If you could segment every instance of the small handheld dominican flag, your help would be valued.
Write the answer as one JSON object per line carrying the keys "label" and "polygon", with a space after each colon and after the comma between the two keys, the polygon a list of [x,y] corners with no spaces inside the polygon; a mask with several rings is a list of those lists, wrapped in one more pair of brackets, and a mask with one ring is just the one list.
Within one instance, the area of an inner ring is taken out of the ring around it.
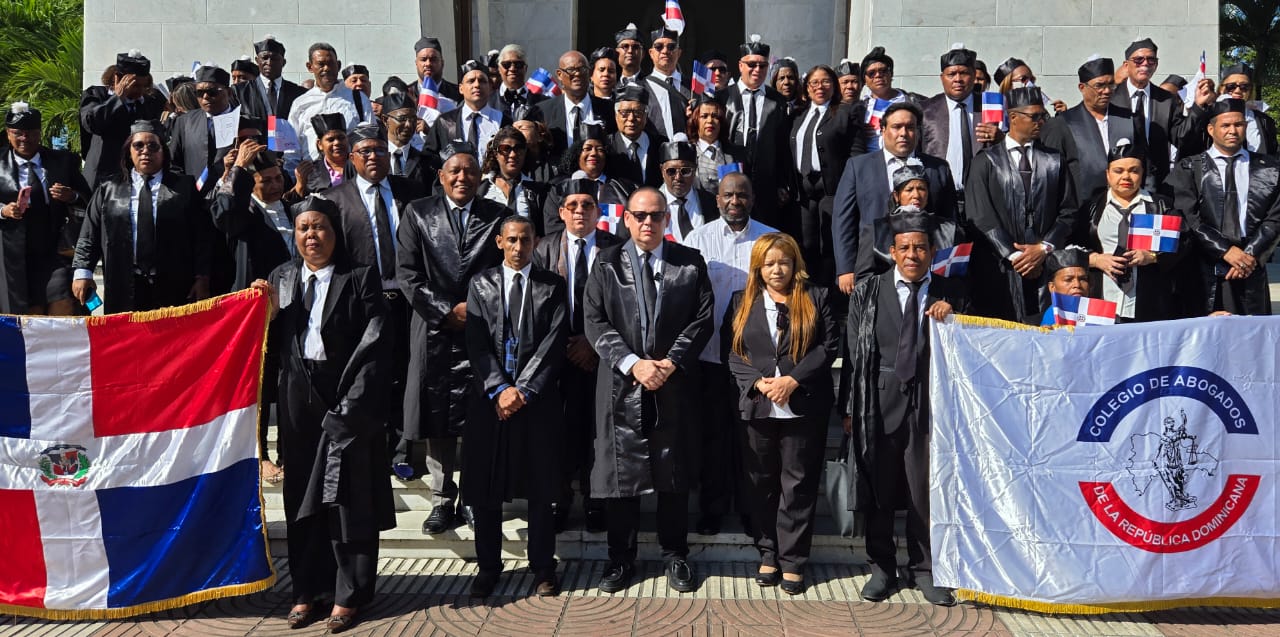
{"label": "small handheld dominican flag", "polygon": [[673,30],[682,35],[685,28],[685,22],[681,8],[677,0],[666,0],[665,3],[664,11],[661,17],[664,21],[666,28]]}
{"label": "small handheld dominican flag", "polygon": [[693,64],[693,73],[691,81],[691,89],[694,94],[712,96],[714,95],[714,85],[711,70],[699,61],[695,60]]}
{"label": "small handheld dominican flag", "polygon": [[429,127],[436,119],[441,114],[456,110],[457,104],[451,99],[439,95],[439,83],[433,78],[423,78],[418,100],[418,116],[426,122]]}
{"label": "small handheld dominican flag", "polygon": [[966,275],[973,243],[969,242],[956,245],[938,252],[935,257],[932,266],[932,273],[942,276],[953,277],[958,277]]}
{"label": "small handheld dominican flag", "polygon": [[988,123],[999,124],[1003,122],[1004,118],[1004,99],[1003,94],[996,92],[984,92],[982,95],[982,123]]}
{"label": "small handheld dominican flag", "polygon": [[208,165],[206,166],[196,180],[197,190],[203,190],[204,185],[208,177],[209,171]]}
{"label": "small handheld dominican flag", "polygon": [[550,73],[545,68],[539,67],[530,76],[526,82],[526,88],[530,93],[539,94],[544,94],[548,96],[554,96],[560,93],[557,85],[552,78]]}
{"label": "small handheld dominican flag", "polygon": [[1195,100],[1196,90],[1201,80],[1205,79],[1207,75],[1206,62],[1206,51],[1202,50],[1199,63],[1198,69],[1191,82],[1178,91],[1188,107],[1194,105]]}
{"label": "small handheld dominican flag", "polygon": [[1089,325],[1114,325],[1116,317],[1117,304],[1100,299],[1052,293],[1052,307],[1055,324],[1080,326]]}
{"label": "small handheld dominican flag", "polygon": [[868,150],[876,150],[881,148],[881,126],[880,122],[886,110],[892,103],[890,100],[884,100],[874,97],[871,108],[867,115],[867,124],[871,130],[868,146]]}
{"label": "small handheld dominican flag", "polygon": [[601,216],[597,223],[597,229],[615,234],[623,227],[623,218],[624,206],[621,204],[600,204]]}
{"label": "small handheld dominican flag", "polygon": [[1177,251],[1182,220],[1180,216],[1168,215],[1135,214],[1130,216],[1130,226],[1127,243],[1128,249],[1170,253]]}
{"label": "small handheld dominican flag", "polygon": [[268,149],[280,153],[300,150],[296,132],[287,119],[279,118],[274,115],[268,115]]}
{"label": "small handheld dominican flag", "polygon": [[745,173],[743,164],[740,162],[733,162],[720,165],[717,168],[717,173],[718,179],[723,180],[728,175],[734,173]]}

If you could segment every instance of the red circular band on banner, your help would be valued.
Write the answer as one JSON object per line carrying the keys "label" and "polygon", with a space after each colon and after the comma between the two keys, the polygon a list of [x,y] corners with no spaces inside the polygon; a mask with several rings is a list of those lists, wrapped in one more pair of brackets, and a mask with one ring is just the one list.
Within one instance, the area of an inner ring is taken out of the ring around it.
{"label": "red circular band on banner", "polygon": [[1136,512],[1121,499],[1113,484],[1105,482],[1079,482],[1081,492],[1097,519],[1113,534],[1135,547],[1157,553],[1173,553],[1194,550],[1219,538],[1240,519],[1252,500],[1260,483],[1261,476],[1232,474],[1228,476],[1225,488],[1214,503],[1194,518],[1179,522],[1162,522],[1150,519]]}

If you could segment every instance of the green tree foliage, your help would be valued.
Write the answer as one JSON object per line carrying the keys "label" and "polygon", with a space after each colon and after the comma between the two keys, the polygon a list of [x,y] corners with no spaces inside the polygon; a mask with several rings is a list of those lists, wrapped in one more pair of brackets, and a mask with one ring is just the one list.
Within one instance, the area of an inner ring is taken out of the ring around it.
{"label": "green tree foliage", "polygon": [[43,136],[46,141],[55,136],[65,136],[71,150],[79,150],[78,108],[82,85],[83,43],[83,0],[0,0],[0,104],[6,105],[15,101],[26,101],[43,114]]}
{"label": "green tree foliage", "polygon": [[1233,0],[1220,2],[1220,47],[1223,65],[1244,61],[1255,67],[1255,95],[1271,104],[1277,105],[1280,97],[1280,0]]}

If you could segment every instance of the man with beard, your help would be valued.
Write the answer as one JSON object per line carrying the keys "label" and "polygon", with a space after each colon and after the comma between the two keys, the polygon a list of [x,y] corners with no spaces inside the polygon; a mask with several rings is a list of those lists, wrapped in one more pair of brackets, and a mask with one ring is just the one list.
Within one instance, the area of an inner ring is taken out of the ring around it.
{"label": "man with beard", "polygon": [[463,98],[458,86],[443,77],[445,58],[439,41],[436,37],[423,36],[415,44],[415,66],[418,77],[418,81],[411,86],[411,94],[419,95],[424,80],[429,78],[434,80],[438,85],[438,94],[457,103],[461,103]]}
{"label": "man with beard", "polygon": [[980,109],[974,109],[974,85],[976,53],[958,43],[940,58],[942,89],[944,91],[920,103],[924,115],[921,126],[921,148],[925,154],[946,159],[956,188],[957,217],[963,219],[963,189],[973,158],[984,144],[998,141],[1002,134],[997,124],[983,123]]}
{"label": "man with beard", "polygon": [[492,89],[486,67],[480,60],[469,60],[460,66],[461,82],[458,88],[462,94],[462,101],[457,109],[440,115],[431,126],[423,149],[424,153],[438,153],[452,141],[464,141],[477,149],[477,157],[483,166],[488,142],[500,128],[510,125],[511,121],[505,113],[489,105],[489,99]]}

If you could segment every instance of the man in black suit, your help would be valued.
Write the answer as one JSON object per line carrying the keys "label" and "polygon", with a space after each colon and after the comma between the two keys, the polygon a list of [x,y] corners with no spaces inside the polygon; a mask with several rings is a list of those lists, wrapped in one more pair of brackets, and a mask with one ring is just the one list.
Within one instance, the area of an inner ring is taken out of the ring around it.
{"label": "man in black suit", "polygon": [[1079,242],[1080,226],[1076,196],[1070,173],[1060,153],[1038,142],[1042,126],[1048,117],[1039,87],[1017,87],[1006,96],[1009,115],[1009,131],[1003,143],[985,149],[975,161],[966,189],[968,218],[976,234],[970,262],[970,278],[983,283],[974,289],[974,310],[982,316],[1018,321],[1038,315],[1048,304],[1044,296],[1043,263],[1049,252]]}
{"label": "man in black suit", "polygon": [[285,46],[268,33],[263,40],[254,43],[257,64],[261,74],[256,80],[234,86],[235,95],[242,109],[242,116],[249,116],[266,120],[270,114],[287,121],[294,101],[306,91],[302,86],[282,78],[282,71],[286,64],[285,53]]}
{"label": "man in black suit", "polygon": [[608,177],[625,179],[636,184],[656,187],[662,184],[658,147],[668,139],[651,126],[647,109],[650,102],[650,93],[638,84],[623,88],[617,92],[614,102],[617,130],[609,136],[606,158]]}
{"label": "man in black suit", "polygon": [[857,275],[866,273],[873,269],[873,246],[862,244],[863,228],[874,228],[875,221],[887,215],[890,209],[891,183],[893,172],[906,165],[908,159],[915,156],[922,162],[929,184],[928,212],[949,219],[955,219],[954,192],[950,168],[942,159],[917,153],[921,109],[913,103],[904,101],[890,105],[881,119],[883,149],[849,158],[837,187],[832,208],[832,227],[835,268],[839,289],[846,294],[852,293]]}
{"label": "man in black suit", "polygon": [[456,103],[461,104],[463,98],[458,86],[444,78],[443,74],[445,59],[441,45],[437,37],[423,36],[414,44],[415,54],[415,66],[418,77],[418,81],[411,86],[411,93],[416,96],[420,93],[423,80],[427,78],[432,78],[437,82],[439,96],[451,99]]}
{"label": "man in black suit", "polygon": [[741,78],[725,90],[716,92],[716,96],[726,107],[725,125],[730,128],[732,144],[745,149],[745,167],[756,195],[753,217],[774,228],[788,227],[786,220],[781,218],[782,207],[792,199],[788,190],[791,161],[791,151],[787,143],[790,127],[786,112],[785,101],[777,91],[765,85],[769,64],[770,46],[762,41],[759,35],[754,34],[740,48],[739,70]]}
{"label": "man in black suit", "polygon": [[1202,151],[1206,109],[1215,100],[1211,80],[1206,78],[1191,90],[1195,92],[1195,102],[1184,115],[1184,105],[1180,97],[1161,88],[1152,81],[1158,67],[1157,46],[1148,38],[1131,43],[1127,48],[1122,70],[1127,80],[1118,86],[1111,96],[1111,103],[1129,112],[1134,132],[1133,142],[1147,158],[1145,185],[1153,193],[1161,188],[1171,166],[1169,149],[1171,144],[1179,149],[1179,156],[1188,156]]}
{"label": "man in black suit", "polygon": [[958,43],[940,59],[942,92],[922,102],[921,149],[923,153],[945,159],[951,170],[953,184],[956,188],[957,218],[963,220],[963,187],[974,157],[986,144],[1000,140],[1002,134],[997,124],[982,122],[981,105],[975,94],[976,53]]}
{"label": "man in black suit", "polygon": [[664,27],[660,27],[652,32],[649,54],[654,69],[643,78],[642,84],[649,90],[651,97],[648,108],[651,121],[658,133],[667,138],[671,138],[678,133],[685,133],[687,122],[686,109],[692,94],[688,89],[681,86],[673,75],[677,72],[681,51],[678,32]]}
{"label": "man in black suit", "polygon": [[498,65],[501,82],[490,98],[489,105],[501,111],[513,122],[531,116],[541,116],[533,107],[550,98],[544,93],[531,93],[526,87],[528,65],[525,49],[517,44],[507,44],[498,54]]}
{"label": "man in black suit", "polygon": [[[217,147],[215,136],[213,118],[228,113],[232,110],[231,103],[230,76],[226,70],[213,66],[201,66],[195,72],[197,102],[201,108],[180,115],[174,122],[171,129],[170,149],[173,159],[172,168],[199,181],[203,178],[202,192],[209,192],[225,171],[223,161],[232,144]],[[265,122],[252,124],[259,129],[259,135],[266,132]]]}
{"label": "man in black suit", "polygon": [[507,215],[505,207],[475,196],[480,182],[480,168],[473,148],[463,142],[446,146],[444,166],[438,175],[443,194],[416,200],[405,208],[397,232],[397,277],[402,293],[408,298],[413,310],[410,328],[410,356],[404,403],[405,440],[426,440],[426,458],[433,508],[422,529],[429,534],[443,533],[454,525],[455,514],[468,515],[465,506],[455,513],[457,487],[452,474],[458,467],[457,446],[465,418],[467,399],[473,389],[473,378],[467,356],[464,336],[467,284],[473,276],[500,263],[501,255],[495,241],[499,220]]}
{"label": "man in black suit", "polygon": [[555,74],[557,83],[563,93],[563,97],[555,97],[541,103],[536,107],[546,125],[550,139],[548,161],[557,166],[561,156],[575,142],[582,123],[589,122],[599,122],[605,129],[605,133],[612,133],[616,128],[613,104],[588,93],[590,68],[584,55],[576,51],[568,51],[559,58]]}
{"label": "man in black suit", "polygon": [[1085,62],[1078,69],[1079,88],[1083,99],[1079,104],[1065,111],[1045,125],[1041,138],[1044,145],[1061,153],[1071,173],[1079,203],[1091,201],[1107,188],[1106,172],[1109,150],[1116,147],[1116,142],[1134,137],[1132,122],[1126,110],[1113,104],[1110,99],[1114,91],[1114,64],[1111,59],[1096,57]]}
{"label": "man in black suit", "polygon": [[[70,315],[73,311],[67,258],[60,251],[60,241],[69,225],[78,239],[81,217],[75,214],[73,206],[86,206],[92,192],[80,171],[80,158],[69,152],[51,149],[41,143],[41,113],[25,102],[15,102],[4,115],[8,149],[0,153],[0,258],[0,314],[37,314]],[[18,201],[24,189],[29,193],[24,202]]]}
{"label": "man in black suit", "polygon": [[683,593],[696,589],[693,571],[687,561],[688,492],[692,479],[690,463],[698,410],[688,409],[698,401],[698,355],[711,337],[713,294],[705,262],[695,250],[664,240],[667,213],[664,198],[656,189],[644,187],[630,197],[624,216],[631,238],[626,243],[601,252],[587,282],[584,323],[586,335],[601,358],[597,377],[595,460],[591,475],[592,496],[607,499],[609,564],[599,585],[602,592],[624,591],[634,574],[641,495],[657,492],[658,533],[670,588]]}
{"label": "man in black suit", "polygon": [[150,121],[159,119],[165,105],[164,97],[146,90],[150,80],[150,60],[134,49],[117,55],[112,85],[105,87],[89,87],[82,95],[79,111],[80,125],[83,131],[91,135],[84,166],[84,176],[92,188],[120,172],[120,152],[134,122],[140,120]]}
{"label": "man in black suit", "polygon": [[383,96],[380,118],[387,130],[388,146],[391,175],[405,177],[411,181],[422,185],[424,189],[429,191],[436,180],[438,171],[442,165],[438,153],[424,153],[413,146],[412,140],[416,132],[419,121],[416,105],[412,96],[405,92],[397,90]]}
{"label": "man in black suit", "polygon": [[464,442],[463,498],[474,509],[476,550],[479,571],[471,586],[471,597],[487,597],[494,592],[501,569],[502,504],[516,498],[528,499],[528,545],[529,569],[534,575],[534,591],[539,597],[559,594],[556,570],[553,504],[559,496],[560,455],[564,437],[562,404],[557,385],[564,367],[568,324],[565,280],[531,262],[536,238],[531,220],[514,214],[502,221],[496,242],[503,254],[502,266],[484,271],[471,280],[467,299],[466,348],[477,383],[472,393]]}
{"label": "man in black suit", "polygon": [[561,203],[559,210],[564,230],[551,233],[540,241],[533,254],[533,264],[559,274],[569,285],[569,324],[567,346],[568,365],[564,366],[560,379],[560,390],[564,408],[565,434],[561,465],[563,478],[556,510],[557,531],[564,528],[573,500],[571,483],[576,477],[583,498],[586,528],[590,532],[605,531],[604,502],[590,496],[589,480],[593,461],[592,441],[595,428],[594,402],[598,356],[584,335],[584,299],[587,280],[599,252],[625,241],[613,233],[597,230],[596,223],[600,215],[597,201],[598,183],[589,179],[566,180],[558,187]]}
{"label": "man in black suit", "polygon": [[[352,262],[372,264],[381,277],[382,291],[388,310],[387,332],[394,344],[391,371],[392,399],[399,403],[403,401],[408,363],[410,306],[398,284],[396,238],[402,215],[412,201],[426,195],[426,187],[403,177],[389,175],[390,163],[384,129],[378,124],[359,124],[348,136],[355,176],[326,191],[324,197],[335,202],[341,212],[341,225],[346,253]],[[392,450],[391,467],[398,478],[411,480],[417,472],[412,465],[410,441],[404,437],[403,412],[395,409],[387,421],[387,441]]]}
{"label": "man in black suit", "polygon": [[661,191],[666,201],[668,210],[668,231],[677,243],[684,243],[689,234],[698,227],[718,219],[720,215],[714,195],[694,187],[696,180],[696,151],[688,141],[666,142],[655,153],[661,173]]}
{"label": "man in black suit", "polygon": [[1174,208],[1182,211],[1186,220],[1182,235],[1193,240],[1198,269],[1181,278],[1178,290],[1202,316],[1221,309],[1234,314],[1271,314],[1266,264],[1280,239],[1280,162],[1268,155],[1250,152],[1244,147],[1247,124],[1244,100],[1229,98],[1210,106],[1208,132],[1214,144],[1208,151],[1181,159],[1167,182],[1174,193]]}
{"label": "man in black suit", "polygon": [[895,511],[906,506],[907,575],[930,603],[949,606],[956,603],[951,591],[933,586],[929,524],[929,357],[927,317],[940,322],[953,312],[967,311],[967,296],[958,281],[929,273],[936,248],[931,244],[932,218],[920,212],[898,212],[890,217],[894,269],[859,281],[851,298],[847,329],[850,355],[845,373],[852,377],[844,398],[849,413],[857,417],[857,429],[847,416],[844,429],[851,434],[849,456],[854,468],[849,490],[852,509],[866,516],[866,545],[872,576],[860,591],[863,600],[881,602],[894,592],[898,577],[893,534]]}
{"label": "man in black suit", "polygon": [[477,149],[477,156],[482,165],[489,140],[503,127],[511,124],[509,117],[503,112],[489,105],[489,99],[492,89],[486,64],[478,60],[469,60],[460,66],[461,80],[459,87],[462,94],[462,101],[457,109],[440,115],[430,127],[423,149],[424,154],[438,154],[452,141],[465,141]]}

